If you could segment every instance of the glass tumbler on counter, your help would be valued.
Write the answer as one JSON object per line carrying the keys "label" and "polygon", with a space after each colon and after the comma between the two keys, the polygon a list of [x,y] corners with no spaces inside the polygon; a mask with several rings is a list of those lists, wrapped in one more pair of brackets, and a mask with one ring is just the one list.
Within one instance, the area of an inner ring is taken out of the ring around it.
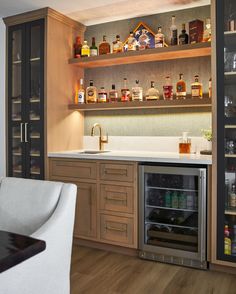
{"label": "glass tumbler on counter", "polygon": [[179,140],[179,153],[182,154],[190,154],[191,152],[191,138],[188,137],[188,132],[183,132],[183,134],[181,138]]}

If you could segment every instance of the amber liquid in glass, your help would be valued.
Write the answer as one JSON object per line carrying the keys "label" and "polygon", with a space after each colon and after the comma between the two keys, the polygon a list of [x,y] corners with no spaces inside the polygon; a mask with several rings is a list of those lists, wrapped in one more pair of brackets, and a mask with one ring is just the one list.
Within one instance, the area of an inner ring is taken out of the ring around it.
{"label": "amber liquid in glass", "polygon": [[191,150],[191,143],[179,143],[179,153],[182,154],[190,154]]}

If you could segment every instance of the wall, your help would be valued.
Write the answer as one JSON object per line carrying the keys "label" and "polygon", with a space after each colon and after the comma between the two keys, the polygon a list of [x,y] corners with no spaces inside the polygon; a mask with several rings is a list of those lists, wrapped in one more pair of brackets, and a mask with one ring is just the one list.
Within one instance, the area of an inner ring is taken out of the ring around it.
{"label": "wall", "polygon": [[5,167],[6,163],[5,152],[5,26],[3,23],[2,19],[0,19],[0,45],[1,43],[0,50],[0,127],[0,176],[4,176],[5,174]]}
{"label": "wall", "polygon": [[[110,135],[115,136],[179,136],[183,130],[191,132],[191,136],[201,136],[201,129],[211,127],[211,112],[181,112],[177,110],[141,110],[133,111],[121,110],[119,111],[99,112],[85,113],[85,135],[89,135],[93,123],[99,122]],[[145,93],[150,86],[150,81],[154,80],[157,87],[162,95],[162,87],[165,80],[165,76],[171,75],[173,85],[177,82],[180,71],[184,74],[184,78],[188,86],[186,91],[190,94],[190,85],[195,74],[199,74],[202,82],[204,92],[208,93],[208,82],[211,75],[211,61],[210,57],[203,57],[194,59],[185,59],[170,61],[156,62],[127,65],[122,65],[111,67],[92,69],[85,70],[85,85],[87,86],[90,79],[94,80],[95,85],[99,88],[102,86],[109,90],[111,88],[111,84],[115,83],[118,90],[122,87],[124,77],[128,78],[129,88],[132,88],[136,79],[139,79]],[[97,47],[105,33],[107,39],[111,44],[116,34],[120,34],[122,42],[127,38],[129,31],[133,30],[137,25],[141,21],[145,22],[155,33],[158,25],[162,25],[163,31],[167,38],[168,43],[169,29],[171,22],[172,12],[131,19],[90,26],[86,30],[85,37],[90,43],[93,36],[96,36]],[[182,23],[186,23],[196,18],[204,20],[210,16],[210,6],[205,6],[174,12],[177,26],[180,30]]]}

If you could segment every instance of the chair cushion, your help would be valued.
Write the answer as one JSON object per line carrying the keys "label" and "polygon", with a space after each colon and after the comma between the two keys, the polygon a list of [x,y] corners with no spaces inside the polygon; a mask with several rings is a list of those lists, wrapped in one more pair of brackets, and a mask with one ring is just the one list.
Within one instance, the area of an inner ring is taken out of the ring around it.
{"label": "chair cushion", "polygon": [[0,230],[5,230],[21,234],[30,235],[49,219],[56,207],[58,202],[63,184],[58,182],[41,181],[37,180],[14,178],[2,178],[0,188]]}

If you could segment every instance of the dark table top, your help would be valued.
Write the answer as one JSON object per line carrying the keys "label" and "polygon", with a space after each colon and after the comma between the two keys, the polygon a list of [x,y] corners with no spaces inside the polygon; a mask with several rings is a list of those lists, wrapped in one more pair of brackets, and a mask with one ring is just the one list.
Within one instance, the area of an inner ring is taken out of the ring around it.
{"label": "dark table top", "polygon": [[5,231],[0,231],[0,273],[24,261],[45,250],[46,246],[45,241],[38,240],[30,237],[9,232]]}

